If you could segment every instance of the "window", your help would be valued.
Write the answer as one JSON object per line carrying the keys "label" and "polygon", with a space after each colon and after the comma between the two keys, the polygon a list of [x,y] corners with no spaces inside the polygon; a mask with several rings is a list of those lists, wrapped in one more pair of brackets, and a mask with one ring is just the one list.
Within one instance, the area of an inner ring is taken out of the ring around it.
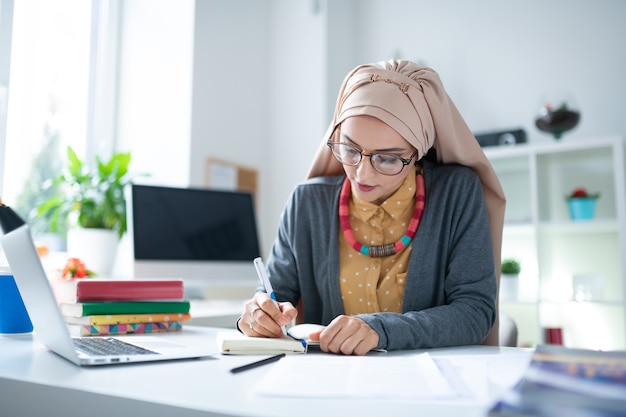
{"label": "window", "polygon": [[[114,82],[111,74],[116,72],[102,70],[108,65],[116,65],[111,58],[115,53],[104,54],[107,38],[106,32],[113,33],[116,25],[109,25],[113,2],[76,0],[20,0],[14,2],[12,32],[12,40],[6,139],[4,157],[4,172],[0,172],[2,199],[28,221],[35,235],[47,234],[49,227],[34,215],[36,208],[46,196],[40,192],[44,183],[60,173],[66,159],[66,147],[71,146],[79,156],[92,160],[93,153],[113,149],[112,135],[93,135],[94,126],[105,124],[96,115],[112,114]],[[103,82],[112,83],[111,88],[103,88]]]}

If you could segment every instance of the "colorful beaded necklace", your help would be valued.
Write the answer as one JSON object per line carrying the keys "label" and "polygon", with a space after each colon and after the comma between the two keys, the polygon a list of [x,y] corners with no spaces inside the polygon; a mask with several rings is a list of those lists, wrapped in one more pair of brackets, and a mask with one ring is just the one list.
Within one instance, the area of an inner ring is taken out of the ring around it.
{"label": "colorful beaded necklace", "polygon": [[416,233],[424,208],[425,201],[424,182],[423,175],[419,173],[416,176],[416,186],[415,205],[414,212],[406,232],[398,241],[378,246],[368,246],[358,242],[351,228],[349,216],[349,204],[351,193],[351,185],[347,177],[342,186],[339,202],[339,217],[344,236],[350,246],[360,253],[373,258],[386,257],[400,252],[410,244]]}

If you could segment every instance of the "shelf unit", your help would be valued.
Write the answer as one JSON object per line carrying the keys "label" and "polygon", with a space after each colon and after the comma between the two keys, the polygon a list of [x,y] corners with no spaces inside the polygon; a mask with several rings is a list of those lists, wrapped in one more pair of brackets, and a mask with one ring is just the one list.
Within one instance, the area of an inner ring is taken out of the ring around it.
{"label": "shelf unit", "polygon": [[[518,326],[520,344],[531,346],[545,342],[544,329],[554,327],[562,328],[564,345],[570,347],[611,350],[626,348],[626,157],[624,140],[620,135],[579,140],[566,140],[537,144],[533,143],[484,148],[485,153],[496,170],[507,198],[502,253],[503,258],[517,258],[522,263],[522,271],[518,279],[517,299],[500,299],[500,309],[513,317]],[[579,185],[593,192],[600,192],[594,220],[570,220],[565,196]]]}

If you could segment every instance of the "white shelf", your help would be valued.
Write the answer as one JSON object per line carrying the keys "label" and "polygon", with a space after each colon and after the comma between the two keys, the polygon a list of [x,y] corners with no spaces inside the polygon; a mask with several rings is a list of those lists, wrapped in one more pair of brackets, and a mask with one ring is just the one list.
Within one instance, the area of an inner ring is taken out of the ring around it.
{"label": "white shelf", "polygon": [[[520,339],[522,343],[531,345],[544,342],[542,332],[543,327],[563,327],[566,347],[596,347],[606,349],[626,349],[626,191],[625,150],[623,138],[616,135],[580,140],[565,140],[536,144],[530,143],[508,146],[483,148],[497,173],[507,198],[502,254],[503,258],[514,257],[520,259],[522,266],[519,290],[520,300],[501,300],[501,308],[514,317],[520,327]],[[600,192],[595,219],[586,221],[570,220],[565,196],[577,186],[583,186],[591,192]],[[579,281],[581,277],[591,277],[588,285],[596,285],[594,300],[573,301],[575,279]],[[590,319],[603,322],[594,326]]]}
{"label": "white shelf", "polygon": [[568,300],[564,301],[558,300],[551,300],[543,299],[538,302],[545,305],[562,306],[566,306],[570,308],[575,308],[579,306],[586,306],[609,307],[623,307],[624,302],[620,301],[594,300],[586,300],[582,301]]}
{"label": "white shelf", "polygon": [[485,154],[490,160],[494,160],[517,157],[526,157],[539,155],[556,154],[560,154],[564,152],[586,150],[605,147],[613,148],[614,144],[623,140],[620,135],[608,135],[606,136],[593,138],[569,140],[567,138],[561,141],[545,142],[535,144],[530,142],[507,146],[503,146],[487,147],[483,148]]}
{"label": "white shelf", "polygon": [[578,234],[592,234],[615,233],[619,233],[620,229],[618,221],[614,219],[592,219],[594,220],[569,221],[571,220],[559,221],[542,221],[538,223],[538,227],[543,231],[550,231],[567,234],[567,233]]}

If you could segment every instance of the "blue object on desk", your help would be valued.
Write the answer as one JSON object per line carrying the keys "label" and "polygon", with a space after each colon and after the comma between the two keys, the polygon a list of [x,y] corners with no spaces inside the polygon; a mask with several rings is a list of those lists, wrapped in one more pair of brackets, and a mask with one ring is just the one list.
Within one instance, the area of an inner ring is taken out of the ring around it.
{"label": "blue object on desk", "polygon": [[0,269],[0,334],[8,334],[29,333],[33,331],[33,326],[13,277],[8,269]]}

